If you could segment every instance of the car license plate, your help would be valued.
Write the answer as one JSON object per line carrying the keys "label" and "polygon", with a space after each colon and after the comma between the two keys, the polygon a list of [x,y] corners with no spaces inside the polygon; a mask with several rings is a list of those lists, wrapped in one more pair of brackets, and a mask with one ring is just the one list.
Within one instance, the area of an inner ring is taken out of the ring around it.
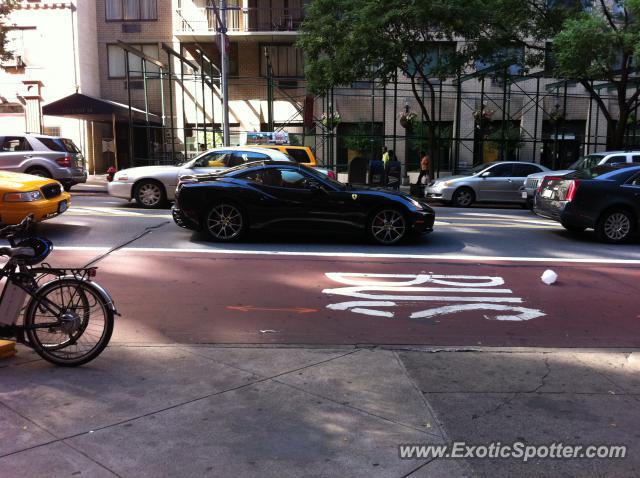
{"label": "car license plate", "polygon": [[527,199],[527,192],[525,191],[524,190],[521,194],[522,199]]}
{"label": "car license plate", "polygon": [[545,198],[551,198],[553,193],[553,191],[549,189],[546,189],[541,192],[541,196]]}
{"label": "car license plate", "polygon": [[68,204],[66,200],[64,200],[60,202],[58,206],[58,213],[62,213],[66,211],[68,207]]}

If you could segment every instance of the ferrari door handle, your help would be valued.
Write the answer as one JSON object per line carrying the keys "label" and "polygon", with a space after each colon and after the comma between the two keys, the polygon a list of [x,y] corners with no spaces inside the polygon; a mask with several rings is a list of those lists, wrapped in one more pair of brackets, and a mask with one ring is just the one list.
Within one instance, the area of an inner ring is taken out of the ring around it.
{"label": "ferrari door handle", "polygon": [[31,154],[27,155],[24,155],[25,160],[26,159],[29,159],[33,157],[33,155],[29,155]]}

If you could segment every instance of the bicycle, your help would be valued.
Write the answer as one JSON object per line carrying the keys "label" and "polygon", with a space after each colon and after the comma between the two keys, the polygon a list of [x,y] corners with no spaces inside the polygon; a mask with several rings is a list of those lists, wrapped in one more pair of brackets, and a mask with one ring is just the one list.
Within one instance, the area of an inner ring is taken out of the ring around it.
{"label": "bicycle", "polygon": [[[53,245],[48,239],[27,235],[33,216],[28,216],[19,224],[0,229],[0,237],[6,237],[11,247],[0,247],[0,256],[10,257],[0,272],[0,286],[5,282],[0,299],[0,338],[13,339],[35,350],[43,359],[60,366],[78,366],[95,359],[106,347],[111,337],[114,324],[114,316],[118,314],[112,298],[106,290],[92,280],[97,274],[97,267],[75,268],[55,268],[43,262],[53,249]],[[22,314],[23,318],[21,325],[19,319]]]}

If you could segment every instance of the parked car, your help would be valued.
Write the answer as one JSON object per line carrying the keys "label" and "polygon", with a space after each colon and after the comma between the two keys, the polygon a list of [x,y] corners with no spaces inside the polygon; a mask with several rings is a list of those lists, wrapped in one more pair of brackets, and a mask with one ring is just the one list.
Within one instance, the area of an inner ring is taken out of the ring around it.
{"label": "parked car", "polygon": [[178,189],[175,204],[172,211],[175,222],[182,227],[195,230],[204,230],[216,241],[226,242],[240,240],[250,229],[277,228],[299,230],[345,231],[364,232],[377,243],[384,245],[397,244],[410,234],[420,234],[432,231],[435,218],[433,210],[424,202],[420,202],[403,193],[391,192],[379,189],[354,188],[331,179],[315,170],[295,163],[263,161],[236,167],[220,174],[197,177],[196,182],[181,184]]}
{"label": "parked car", "polygon": [[528,207],[532,208],[534,196],[542,181],[546,175],[551,174],[558,176],[562,176],[574,171],[579,170],[589,169],[599,165],[623,163],[633,163],[640,164],[640,151],[613,151],[609,152],[594,153],[580,158],[572,164],[565,170],[537,173],[527,176],[525,183],[521,191],[522,198],[526,199]]}
{"label": "parked car", "polygon": [[168,201],[174,200],[176,187],[177,187],[179,176],[218,172],[244,163],[268,159],[294,162],[291,158],[280,151],[253,147],[220,147],[211,149],[184,163],[176,166],[148,166],[125,169],[116,173],[112,182],[108,183],[108,193],[112,196],[128,200],[134,199],[141,208],[160,208]]}
{"label": "parked car", "polygon": [[32,214],[36,222],[47,220],[65,212],[69,206],[71,197],[69,193],[64,191],[62,185],[56,180],[25,174],[0,171],[0,223],[4,225],[11,225],[20,223],[27,215]]}
{"label": "parked car", "polygon": [[24,133],[26,134],[0,136],[0,170],[22,173],[55,179],[63,185],[65,190],[69,190],[73,185],[86,182],[87,174],[84,163],[84,159],[80,151],[73,141],[62,137]]}
{"label": "parked car", "polygon": [[445,177],[432,181],[426,189],[426,197],[432,199],[438,199],[459,207],[467,207],[476,202],[496,202],[525,203],[520,190],[526,177],[533,173],[549,171],[546,167],[539,164],[527,162],[494,162],[479,165],[472,169],[468,173],[455,176]]}
{"label": "parked car", "polygon": [[629,240],[637,231],[640,224],[640,165],[634,166],[623,164],[607,165],[577,171],[561,176],[554,175],[545,177],[535,196],[534,212],[540,216],[558,221],[568,230],[574,232],[581,232],[587,229],[594,229],[598,238],[603,241],[617,243]]}
{"label": "parked car", "polygon": [[289,155],[291,157],[297,162],[306,166],[314,168],[333,179],[336,179],[336,175],[333,170],[323,167],[318,166],[317,161],[313,152],[310,147],[306,146],[279,145],[273,144],[267,144],[265,145],[259,145],[259,147],[275,149]]}

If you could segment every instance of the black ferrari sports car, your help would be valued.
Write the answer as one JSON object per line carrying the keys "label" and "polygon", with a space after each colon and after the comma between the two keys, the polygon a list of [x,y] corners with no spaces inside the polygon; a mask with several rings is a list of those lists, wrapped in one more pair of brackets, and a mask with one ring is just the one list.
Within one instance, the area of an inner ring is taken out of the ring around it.
{"label": "black ferrari sports car", "polygon": [[371,188],[355,187],[338,182],[317,171],[299,164],[273,161],[261,161],[241,165],[218,174],[189,176],[181,178],[172,212],[175,223],[182,227],[195,230],[204,230],[216,241],[230,242],[239,240],[251,229],[276,228],[303,231],[316,230],[346,232],[365,232],[377,243],[387,245],[398,243],[411,234],[422,234],[432,231],[436,213],[424,202],[418,201],[403,193]]}

